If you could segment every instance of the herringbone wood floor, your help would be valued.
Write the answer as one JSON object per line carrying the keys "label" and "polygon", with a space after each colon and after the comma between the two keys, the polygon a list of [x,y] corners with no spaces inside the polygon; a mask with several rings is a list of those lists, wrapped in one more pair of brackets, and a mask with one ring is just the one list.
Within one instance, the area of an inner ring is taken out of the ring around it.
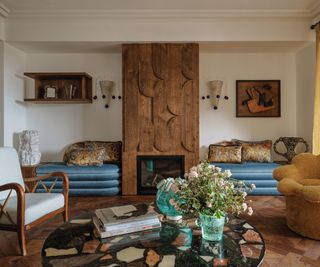
{"label": "herringbone wood floor", "polygon": [[[265,240],[267,249],[266,256],[262,265],[264,267],[272,266],[281,267],[320,266],[320,241],[303,238],[288,229],[285,222],[285,201],[284,197],[272,197],[268,196],[260,197],[250,197],[253,201],[254,215],[246,218],[248,222],[255,226],[262,234]],[[58,216],[27,232],[27,242],[28,256],[24,257],[17,256],[20,252],[18,248],[18,242],[15,233],[0,231],[0,267],[11,266],[41,266],[40,252],[45,239],[56,227],[62,223],[62,216]],[[76,197],[70,198],[70,219],[76,216],[93,209],[118,205],[126,204],[132,201],[151,201],[155,197],[126,197],[119,196],[115,197]]]}

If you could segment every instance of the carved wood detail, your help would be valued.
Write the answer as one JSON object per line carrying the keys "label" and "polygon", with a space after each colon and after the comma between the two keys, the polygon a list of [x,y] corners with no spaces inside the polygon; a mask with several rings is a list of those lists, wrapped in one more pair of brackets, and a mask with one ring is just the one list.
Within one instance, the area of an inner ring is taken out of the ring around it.
{"label": "carved wood detail", "polygon": [[137,155],[184,155],[186,169],[197,163],[199,154],[199,51],[198,44],[126,44],[122,46],[123,54],[123,156],[122,191],[124,195],[133,195],[137,194],[136,159]]}

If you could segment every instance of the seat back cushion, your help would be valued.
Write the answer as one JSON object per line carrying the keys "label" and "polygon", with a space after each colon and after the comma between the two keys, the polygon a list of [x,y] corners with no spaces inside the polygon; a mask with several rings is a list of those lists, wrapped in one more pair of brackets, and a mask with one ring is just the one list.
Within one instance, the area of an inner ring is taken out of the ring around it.
{"label": "seat back cushion", "polygon": [[85,149],[95,150],[97,149],[104,148],[105,152],[103,160],[104,163],[118,163],[122,160],[121,159],[122,141],[115,142],[101,141],[82,141],[84,142],[80,142],[69,145],[66,149],[64,154],[63,161],[68,163],[70,156],[72,150],[80,149],[78,150]]}
{"label": "seat back cushion", "polygon": [[[16,183],[20,184],[25,190],[23,178],[22,177],[20,165],[17,153],[15,149],[10,147],[1,147],[0,150],[0,185],[2,185],[10,183]],[[9,192],[10,191],[4,191],[0,192],[0,200],[6,198]],[[14,190],[11,195],[12,196],[16,195],[15,194]]]}

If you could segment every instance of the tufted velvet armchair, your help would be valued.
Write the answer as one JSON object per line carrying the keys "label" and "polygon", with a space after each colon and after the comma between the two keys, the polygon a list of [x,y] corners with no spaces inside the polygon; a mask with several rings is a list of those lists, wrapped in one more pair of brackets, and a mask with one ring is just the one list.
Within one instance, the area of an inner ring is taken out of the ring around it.
{"label": "tufted velvet armchair", "polygon": [[[68,221],[68,177],[63,173],[54,173],[45,176],[25,179],[26,182],[34,182],[35,184],[32,190],[26,187],[22,178],[18,156],[16,151],[14,148],[2,147],[0,149],[0,230],[15,231],[17,232],[22,255],[27,255],[25,235],[25,231],[42,222],[60,213],[63,214],[64,221]],[[63,193],[49,193],[53,188],[46,188],[47,193],[33,193],[39,184],[42,185],[41,180],[52,178],[58,179],[58,177],[62,178],[63,184]]]}
{"label": "tufted velvet armchair", "polygon": [[279,181],[277,188],[286,198],[286,218],[288,227],[295,232],[309,238],[320,240],[320,155],[317,156],[309,153],[303,153],[298,155],[293,159],[292,164],[279,167],[274,170],[273,175],[274,178]]}

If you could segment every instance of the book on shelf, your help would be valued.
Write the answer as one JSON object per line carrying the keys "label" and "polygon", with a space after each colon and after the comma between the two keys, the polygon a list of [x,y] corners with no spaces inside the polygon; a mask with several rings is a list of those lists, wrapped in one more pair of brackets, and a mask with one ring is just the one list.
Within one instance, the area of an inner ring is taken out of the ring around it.
{"label": "book on shelf", "polygon": [[161,227],[161,223],[159,220],[148,224],[142,224],[140,225],[123,228],[106,231],[104,228],[103,223],[102,225],[101,220],[94,216],[93,221],[95,227],[100,238],[105,238],[114,236],[127,234],[137,232],[148,230],[156,229]]}
{"label": "book on shelf", "polygon": [[108,208],[100,209],[95,210],[95,215],[100,221],[105,231],[110,232],[123,229],[130,228],[136,228],[140,227],[144,225],[153,225],[159,223],[158,214],[154,210],[150,209],[150,205],[143,203],[135,204]]}

